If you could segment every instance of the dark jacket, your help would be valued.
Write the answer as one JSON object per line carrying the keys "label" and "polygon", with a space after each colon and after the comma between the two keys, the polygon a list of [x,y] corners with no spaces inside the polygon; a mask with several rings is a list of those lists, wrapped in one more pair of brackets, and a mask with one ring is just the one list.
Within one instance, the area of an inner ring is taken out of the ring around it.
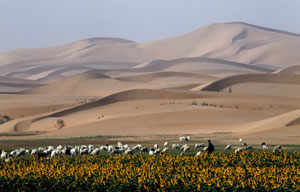
{"label": "dark jacket", "polygon": [[207,151],[210,153],[213,153],[211,152],[215,151],[214,145],[210,142],[208,143],[208,147]]}

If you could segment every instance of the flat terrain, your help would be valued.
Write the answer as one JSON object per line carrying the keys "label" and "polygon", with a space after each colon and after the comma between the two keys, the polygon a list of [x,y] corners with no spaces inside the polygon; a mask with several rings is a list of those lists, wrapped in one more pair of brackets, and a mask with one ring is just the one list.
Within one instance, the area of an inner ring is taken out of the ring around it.
{"label": "flat terrain", "polygon": [[[166,140],[176,143],[180,135],[190,135],[193,142],[206,142],[209,137],[218,145],[232,144],[237,146],[239,137],[245,138],[248,144],[257,145],[263,140],[271,144],[300,145],[300,82],[299,67],[300,35],[241,23],[210,24],[193,32],[177,37],[153,42],[139,43],[117,38],[98,38],[88,39],[56,47],[33,49],[24,49],[0,54],[0,147],[8,148],[22,146],[91,143],[98,144],[113,143],[120,141],[131,143],[161,143]],[[62,127],[57,121],[63,122]]]}

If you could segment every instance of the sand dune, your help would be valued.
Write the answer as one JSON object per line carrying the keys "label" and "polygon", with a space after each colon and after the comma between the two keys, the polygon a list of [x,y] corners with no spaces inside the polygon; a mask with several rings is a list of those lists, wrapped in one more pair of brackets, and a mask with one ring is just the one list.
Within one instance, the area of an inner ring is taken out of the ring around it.
{"label": "sand dune", "polygon": [[228,77],[218,80],[214,82],[208,83],[204,85],[201,85],[193,90],[215,91],[218,91],[231,86],[234,85],[244,83],[254,82],[271,83],[292,84],[299,85],[300,83],[300,77],[299,75],[285,74],[247,74],[243,75],[239,75]]}
{"label": "sand dune", "polygon": [[282,131],[283,135],[287,127],[292,127],[293,133],[289,132],[289,135],[298,134],[300,134],[299,130],[298,130],[293,128],[299,127],[297,128],[299,129],[300,121],[299,122],[300,116],[300,110],[296,110],[287,113],[270,118],[265,119],[260,121],[249,123],[249,125],[245,127],[244,132],[243,130],[240,134],[244,135],[248,135],[260,133],[269,133],[271,134],[274,130],[281,129],[281,133]]}
{"label": "sand dune", "polygon": [[31,80],[21,79],[17,78],[7,77],[0,76],[0,92],[6,93],[4,92],[9,92],[14,93],[12,92],[17,92],[33,88],[40,87],[44,85],[45,85],[40,82]]}
{"label": "sand dune", "polygon": [[[118,38],[93,38],[55,47],[31,49],[22,49],[0,54],[0,93],[0,105],[0,115],[8,115],[12,120],[0,125],[0,132],[38,132],[42,134],[29,138],[66,137],[106,135],[131,135],[138,136],[169,135],[196,134],[193,136],[211,137],[215,139],[226,140],[225,136],[214,133],[225,133],[234,140],[238,136],[257,138],[261,136],[265,138],[276,138],[276,141],[283,141],[280,135],[290,142],[295,142],[300,134],[300,82],[299,69],[300,35],[278,30],[241,23],[215,23],[177,37],[155,41],[140,43]],[[67,125],[61,129],[55,126],[57,119],[63,119]],[[17,94],[7,94],[14,91],[23,91]],[[228,93],[230,87],[232,93]]]}
{"label": "sand dune", "polygon": [[204,82],[215,80],[218,78],[206,75],[190,73],[178,72],[158,72],[156,73],[151,73],[139,75],[130,76],[120,77],[116,78],[117,80],[135,82],[149,82],[155,80],[159,79],[157,78],[175,77],[196,78],[195,79],[199,80],[199,83]]}
{"label": "sand dune", "polygon": [[279,70],[273,73],[277,73],[292,74],[300,74],[300,65],[292,65],[294,66],[290,66],[283,69]]}
{"label": "sand dune", "polygon": [[233,62],[228,61],[219,59],[207,58],[200,57],[198,58],[182,58],[168,61],[164,60],[160,60],[154,61],[144,64],[135,67],[132,71],[139,72],[164,71],[169,70],[167,71],[190,72],[196,73],[195,72],[215,75],[216,71],[221,70],[223,71],[222,75],[227,73],[231,74],[242,73],[269,73],[274,71],[263,67],[253,65],[249,65],[241,63]]}
{"label": "sand dune", "polygon": [[[299,35],[277,30],[270,29],[241,23],[226,23],[224,24],[213,24],[206,26],[187,34],[168,39],[143,43],[136,43],[128,40],[113,38],[100,38],[88,39],[60,46],[47,48],[35,49],[22,49],[0,54],[0,75],[8,75],[12,77],[16,77],[32,79],[45,78],[47,73],[53,76],[56,70],[58,70],[57,75],[65,75],[60,72],[65,68],[69,70],[70,76],[84,71],[72,71],[70,67],[88,67],[90,71],[94,69],[101,70],[116,71],[124,69],[130,69],[136,66],[142,66],[153,61],[152,64],[159,63],[159,60],[178,60],[172,62],[185,62],[187,58],[203,57],[222,60],[213,63],[222,63],[231,61],[243,64],[249,64],[256,67],[245,67],[250,70],[269,72],[262,67],[257,66],[256,64],[261,64],[277,66],[282,68],[298,64],[300,57],[298,53],[300,49],[300,39]],[[160,70],[165,70],[166,61],[160,61],[161,68],[147,65],[144,70],[148,69],[153,72]],[[186,67],[185,72],[192,72],[197,66]],[[240,70],[242,66],[237,66],[231,65],[231,69]],[[181,69],[175,68],[175,72]],[[246,72],[243,70],[238,73]]]}
{"label": "sand dune", "polygon": [[[67,79],[51,84],[41,87],[38,88],[25,91],[22,93],[29,94],[71,94],[76,92],[79,85],[85,81],[89,80],[98,79],[110,79],[110,77],[109,76],[94,72],[87,72],[85,73],[79,74]],[[82,92],[83,95],[87,93],[83,92]]]}

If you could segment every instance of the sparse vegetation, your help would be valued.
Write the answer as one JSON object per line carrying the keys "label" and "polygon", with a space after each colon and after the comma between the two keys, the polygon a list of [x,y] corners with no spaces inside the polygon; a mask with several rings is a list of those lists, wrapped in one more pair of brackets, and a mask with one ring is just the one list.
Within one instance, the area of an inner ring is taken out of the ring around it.
{"label": "sparse vegetation", "polygon": [[6,123],[7,122],[11,120],[12,119],[8,116],[6,115],[0,115],[0,124]]}
{"label": "sparse vegetation", "polygon": [[64,120],[58,119],[56,123],[56,127],[59,129],[63,128],[65,125],[65,124]]}

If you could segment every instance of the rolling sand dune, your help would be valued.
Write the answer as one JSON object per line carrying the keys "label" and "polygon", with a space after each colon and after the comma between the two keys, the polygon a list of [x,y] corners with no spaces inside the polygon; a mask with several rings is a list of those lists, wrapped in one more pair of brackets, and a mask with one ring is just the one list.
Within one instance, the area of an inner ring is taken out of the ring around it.
{"label": "rolling sand dune", "polygon": [[[283,31],[241,23],[215,23],[177,37],[155,41],[140,43],[118,38],[93,38],[55,47],[30,49],[22,49],[0,54],[0,116],[9,116],[11,120],[0,125],[0,133],[38,133],[38,135],[22,136],[18,138],[26,139],[107,135],[138,136],[151,137],[156,135],[160,140],[171,135],[195,134],[191,137],[208,137],[226,141],[240,137],[266,139],[280,142],[299,143],[300,133],[300,77],[299,73],[300,47],[300,35]],[[60,128],[56,125],[58,119],[65,121],[65,126]]]}
{"label": "rolling sand dune", "polygon": [[[79,85],[80,84],[85,81],[89,80],[98,79],[110,79],[110,77],[109,76],[94,72],[88,72],[80,74],[67,79],[51,84],[41,87],[35,89],[27,90],[29,91],[25,91],[22,93],[29,94],[70,94],[75,93]],[[83,91],[82,94],[85,94]]]}
{"label": "rolling sand dune", "polygon": [[194,73],[207,74],[217,76],[219,76],[249,73],[269,73],[274,71],[263,67],[253,65],[249,65],[240,63],[217,59],[207,58],[199,58],[182,58],[168,61],[164,60],[153,61],[146,64],[143,64],[132,69],[127,71],[138,72],[145,72],[168,71],[185,72]]}
{"label": "rolling sand dune", "polygon": [[283,69],[279,70],[273,73],[277,73],[292,74],[300,74],[300,65],[292,65],[294,66],[290,66]]}
{"label": "rolling sand dune", "polygon": [[[247,125],[245,129],[245,130],[240,133],[242,135],[246,135],[250,136],[256,134],[262,134],[265,136],[266,134],[270,134],[270,136],[275,133],[275,135],[279,136],[281,135],[278,135],[280,129],[281,129],[281,133],[285,135],[291,135],[289,136],[296,135],[300,135],[299,129],[300,125],[300,120],[299,122],[300,114],[300,110],[296,110],[287,113],[270,118],[269,118],[255,122],[249,123],[248,127]],[[285,131],[288,130],[287,132]]]}
{"label": "rolling sand dune", "polygon": [[[0,75],[8,75],[14,77],[26,78],[31,79],[46,78],[45,74],[53,75],[53,70],[62,70],[71,67],[88,67],[90,71],[94,69],[101,70],[121,70],[152,63],[159,63],[159,60],[173,60],[180,59],[176,62],[183,62],[188,58],[202,57],[222,60],[214,63],[222,63],[231,61],[243,64],[249,64],[256,67],[245,67],[250,70],[270,72],[266,69],[255,64],[273,65],[282,68],[298,64],[300,57],[298,53],[300,49],[300,39],[299,35],[282,31],[255,26],[242,23],[229,23],[221,24],[217,23],[206,26],[187,34],[168,39],[143,43],[137,43],[127,40],[115,38],[101,38],[87,39],[64,45],[55,47],[36,49],[22,49],[0,54]],[[150,70],[153,72],[165,69],[165,64],[160,65],[164,67],[153,67],[148,66],[143,70]],[[242,66],[230,66],[236,70],[240,70]],[[70,70],[71,76],[80,71],[72,73]],[[189,73],[194,69],[184,71]],[[246,72],[243,69],[240,73]],[[63,75],[60,72],[56,75]],[[168,61],[163,61],[160,63],[165,63]]]}
{"label": "rolling sand dune", "polygon": [[[300,98],[284,98],[278,97],[235,94],[207,92],[173,91],[149,90],[131,90],[112,95],[89,103],[52,113],[29,119],[25,119],[23,123],[18,122],[10,129],[15,129],[25,131],[51,131],[44,136],[52,136],[56,135],[63,136],[73,135],[77,136],[81,134],[86,135],[104,134],[121,135],[140,134],[150,135],[161,129],[160,134],[183,134],[186,132],[195,134],[227,131],[230,132],[237,132],[244,131],[249,129],[249,125],[255,126],[251,121],[256,121],[282,114],[299,108],[300,102]],[[67,127],[59,130],[54,126],[57,118],[65,120]],[[200,105],[194,105],[190,103],[197,101]],[[207,106],[200,104],[204,102],[209,104]],[[145,131],[153,127],[152,132]],[[31,120],[30,126],[27,120]],[[153,120],[158,118],[159,121]]]}
{"label": "rolling sand dune", "polygon": [[205,82],[215,80],[218,78],[206,75],[189,73],[179,72],[158,72],[156,73],[152,73],[139,75],[120,77],[116,78],[117,80],[135,82],[149,82],[155,80],[159,79],[157,78],[175,77],[183,77],[194,78],[200,81],[198,82],[200,83],[204,81]]}
{"label": "rolling sand dune", "polygon": [[14,93],[12,92],[17,92],[33,88],[40,87],[44,85],[45,85],[40,82],[31,80],[21,79],[17,78],[7,77],[0,76],[0,92],[6,93],[4,92],[9,92]]}
{"label": "rolling sand dune", "polygon": [[299,85],[300,83],[300,76],[298,75],[284,74],[247,74],[243,75],[239,75],[228,77],[203,85],[192,90],[214,91],[218,91],[231,86],[234,85],[243,83],[256,82],[271,83],[292,84]]}

